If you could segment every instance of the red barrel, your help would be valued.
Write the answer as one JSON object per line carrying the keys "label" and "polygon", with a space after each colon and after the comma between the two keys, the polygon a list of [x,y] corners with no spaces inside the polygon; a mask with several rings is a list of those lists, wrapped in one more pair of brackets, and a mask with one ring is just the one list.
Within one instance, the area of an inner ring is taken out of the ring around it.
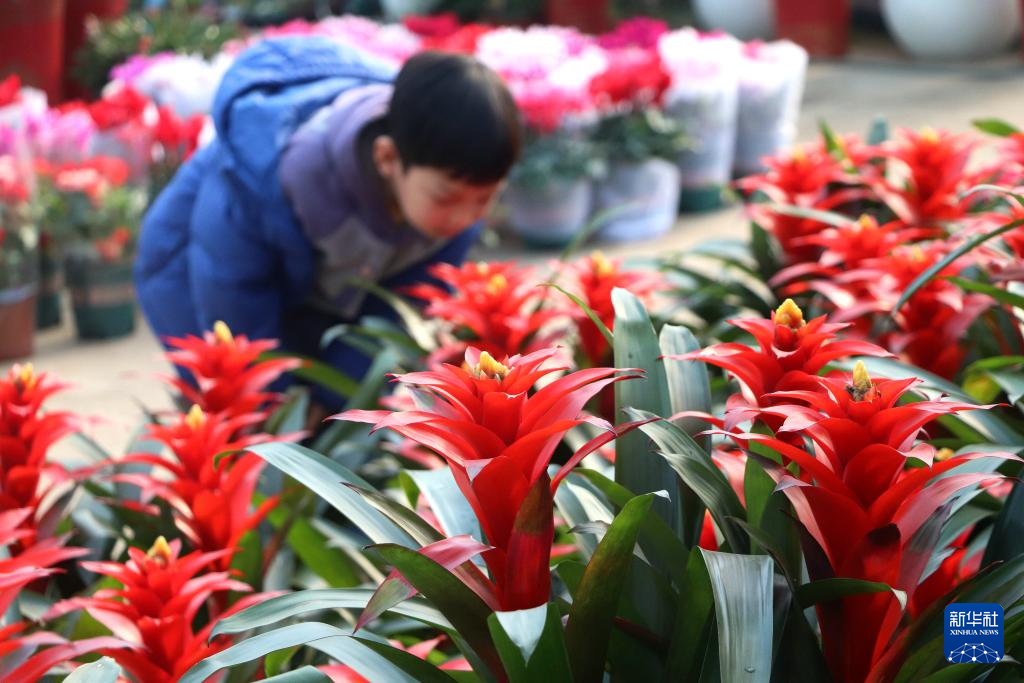
{"label": "red barrel", "polygon": [[64,93],[67,98],[80,98],[86,94],[71,76],[75,55],[86,39],[87,18],[91,15],[101,19],[111,19],[119,17],[127,11],[129,0],[66,0],[64,36],[65,47],[64,56]]}
{"label": "red barrel", "polygon": [[776,0],[776,21],[778,38],[791,40],[805,48],[812,57],[834,57],[843,55],[848,51],[850,22],[850,0]]}
{"label": "red barrel", "polygon": [[45,90],[51,101],[59,101],[61,94],[63,60],[65,0],[1,0],[0,5],[0,79],[14,73],[19,75],[23,83]]}

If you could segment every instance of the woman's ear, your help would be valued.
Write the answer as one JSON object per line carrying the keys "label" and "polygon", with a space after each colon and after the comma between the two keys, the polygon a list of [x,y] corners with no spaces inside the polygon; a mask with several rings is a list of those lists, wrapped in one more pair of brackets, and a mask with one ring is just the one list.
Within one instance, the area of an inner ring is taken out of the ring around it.
{"label": "woman's ear", "polygon": [[401,160],[396,146],[392,138],[387,135],[380,135],[374,140],[373,147],[373,161],[381,177],[391,180],[398,176],[401,170]]}

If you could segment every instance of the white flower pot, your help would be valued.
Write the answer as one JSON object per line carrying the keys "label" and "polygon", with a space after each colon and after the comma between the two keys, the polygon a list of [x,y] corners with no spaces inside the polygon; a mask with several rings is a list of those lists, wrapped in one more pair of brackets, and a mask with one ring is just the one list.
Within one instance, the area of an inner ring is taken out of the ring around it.
{"label": "white flower pot", "polygon": [[593,187],[589,177],[576,180],[556,180],[542,187],[524,186],[510,183],[503,196],[502,201],[508,213],[508,224],[530,246],[541,248],[565,246],[585,227],[589,218],[593,199]]}
{"label": "white flower pot", "polygon": [[408,15],[425,15],[430,13],[435,9],[438,4],[439,0],[381,0],[381,6],[385,16],[388,20],[397,21]]}
{"label": "white flower pot", "polygon": [[692,5],[701,28],[723,30],[742,40],[752,40],[756,39],[767,40],[775,36],[775,0],[693,0]]}
{"label": "white flower pot", "polygon": [[674,164],[661,159],[652,159],[639,163],[614,163],[609,170],[609,174],[595,189],[595,215],[613,211],[599,228],[599,237],[607,241],[620,242],[648,239],[664,234],[671,230],[677,218],[680,191],[679,168]]}
{"label": "white flower pot", "polygon": [[992,56],[1006,51],[1020,31],[1021,11],[1019,0],[882,0],[882,14],[890,32],[903,49],[915,58],[941,60],[973,60]]}

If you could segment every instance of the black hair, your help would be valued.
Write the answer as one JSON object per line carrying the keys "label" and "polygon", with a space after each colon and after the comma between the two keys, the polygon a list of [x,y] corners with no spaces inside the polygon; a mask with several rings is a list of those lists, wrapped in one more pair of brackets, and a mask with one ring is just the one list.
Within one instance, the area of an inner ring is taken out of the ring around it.
{"label": "black hair", "polygon": [[522,134],[518,109],[512,96],[499,76],[479,61],[466,55],[427,51],[416,55],[408,60],[397,76],[387,118],[387,129],[396,146],[404,168],[424,166],[442,169],[457,179],[480,185],[501,181],[519,157],[522,143]]}

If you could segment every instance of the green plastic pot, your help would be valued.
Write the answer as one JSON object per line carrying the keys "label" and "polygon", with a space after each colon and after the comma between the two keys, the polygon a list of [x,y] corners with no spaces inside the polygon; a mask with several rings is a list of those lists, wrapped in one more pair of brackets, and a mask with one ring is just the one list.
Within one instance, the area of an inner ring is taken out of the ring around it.
{"label": "green plastic pot", "polygon": [[130,261],[107,262],[100,260],[77,258],[69,258],[66,264],[66,281],[71,297],[77,336],[81,339],[93,340],[119,338],[130,334],[135,330],[136,301],[132,277],[132,265]]}

